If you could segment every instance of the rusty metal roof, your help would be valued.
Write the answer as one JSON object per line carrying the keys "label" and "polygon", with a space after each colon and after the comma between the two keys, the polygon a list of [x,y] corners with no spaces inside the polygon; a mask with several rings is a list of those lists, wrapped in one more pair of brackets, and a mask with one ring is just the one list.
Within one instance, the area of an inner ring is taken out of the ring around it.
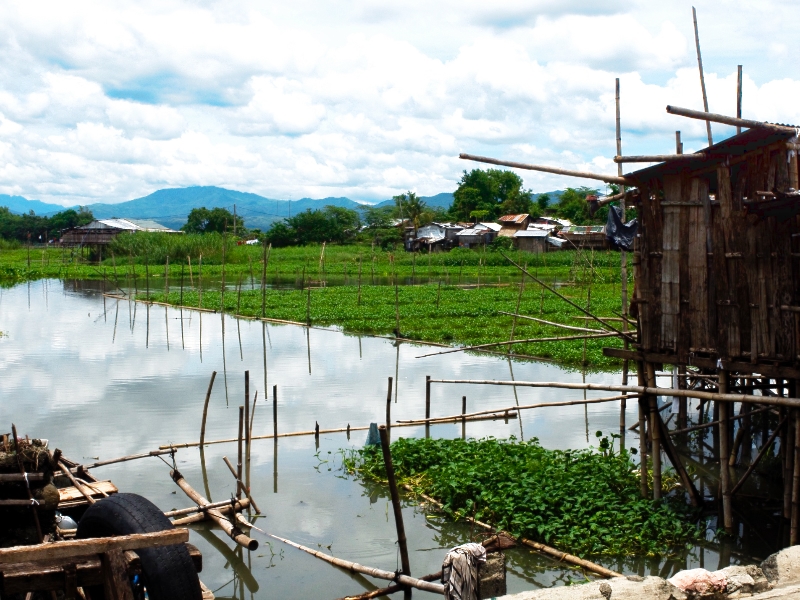
{"label": "rusty metal roof", "polygon": [[515,223],[520,224],[524,222],[528,217],[529,219],[529,214],[519,214],[515,215],[504,215],[497,220],[502,223]]}

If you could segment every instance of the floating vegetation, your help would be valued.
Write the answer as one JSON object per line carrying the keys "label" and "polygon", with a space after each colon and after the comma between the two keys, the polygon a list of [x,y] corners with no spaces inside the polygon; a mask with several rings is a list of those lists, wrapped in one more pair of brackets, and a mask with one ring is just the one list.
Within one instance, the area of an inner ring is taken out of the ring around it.
{"label": "floating vegetation", "polygon": [[[599,555],[626,556],[634,555],[663,556],[682,550],[700,539],[703,530],[697,526],[696,519],[681,497],[673,495],[655,502],[640,496],[638,468],[628,451],[613,449],[613,440],[603,436],[597,449],[565,451],[544,449],[536,439],[528,441],[485,439],[399,439],[391,445],[394,468],[400,481],[440,501],[446,513],[456,519],[471,516],[512,534],[536,540],[580,556]],[[385,480],[385,472],[380,447],[367,447],[363,449],[345,451],[344,469],[363,480]]]}

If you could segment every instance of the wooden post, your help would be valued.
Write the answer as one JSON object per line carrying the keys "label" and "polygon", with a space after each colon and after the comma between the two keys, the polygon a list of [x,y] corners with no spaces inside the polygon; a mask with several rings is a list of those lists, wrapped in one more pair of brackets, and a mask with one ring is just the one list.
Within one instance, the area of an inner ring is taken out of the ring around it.
{"label": "wooden post", "polygon": [[386,427],[389,432],[391,431],[391,400],[392,392],[393,378],[388,376],[388,384],[386,404]]}
{"label": "wooden post", "polygon": [[399,295],[396,270],[394,276],[395,282],[394,280],[395,286],[395,298],[396,318],[396,322],[395,335],[400,338],[400,326],[399,303]]}
{"label": "wooden post", "polygon": [[202,254],[199,255],[198,270],[198,308],[202,307]]}
{"label": "wooden post", "polygon": [[357,305],[360,306],[361,302],[361,289],[362,267],[362,259],[361,255],[359,255],[358,278],[358,286]]}
{"label": "wooden post", "polygon": [[[244,419],[244,406],[240,406],[239,411],[238,445],[237,477],[237,478],[241,482],[243,470],[242,466],[243,456],[243,441]],[[237,500],[241,500],[242,491],[241,486],[237,485]]]}
{"label": "wooden post", "polygon": [[[662,472],[661,465],[661,435],[660,428],[657,421],[660,417],[658,410],[657,397],[653,395],[648,395],[648,400],[650,416],[650,420],[651,454],[653,466],[653,499],[661,499]],[[645,365],[647,381],[649,387],[656,387],[656,381],[653,363],[646,362]]]}
{"label": "wooden post", "polygon": [[212,373],[204,403],[203,413],[201,426],[200,437],[200,447],[202,448],[204,443],[206,423],[207,419],[207,414],[210,397],[215,379],[217,373],[214,370]]}
{"label": "wooden post", "polygon": [[430,418],[430,404],[431,376],[426,374],[425,393],[425,418],[428,419]]}
{"label": "wooden post", "polygon": [[[638,401],[639,409],[638,422],[639,420],[639,444],[640,466],[640,490],[643,498],[648,498],[647,457],[647,433],[646,429],[647,399],[645,396],[641,396]],[[639,361],[637,365],[638,384],[641,386],[646,386],[643,362]]]}
{"label": "wooden post", "polygon": [[675,132],[676,144],[676,154],[683,154],[683,145],[681,139],[681,134],[680,130]]}
{"label": "wooden post", "polygon": [[467,401],[466,396],[462,396],[462,408],[461,412],[462,416],[462,439],[465,439],[466,429],[466,405]]}
{"label": "wooden post", "polygon": [[405,575],[410,575],[410,565],[409,561],[406,537],[405,533],[398,489],[392,462],[388,431],[385,426],[379,426],[379,431],[384,461],[391,497],[398,539],[398,544],[401,557],[402,573]]}
{"label": "wooden post", "polygon": [[[738,65],[737,70],[737,110],[736,117],[740,119],[742,118],[742,88],[743,80],[742,65]],[[737,135],[741,133],[741,125],[737,125]]]}
{"label": "wooden post", "polygon": [[[704,108],[705,113],[709,112],[703,69],[699,38],[699,34],[697,22],[696,11],[694,7],[692,7],[693,20],[694,26],[696,47],[702,93]],[[709,146],[713,145],[712,135],[710,121],[706,120],[708,142]]]}
{"label": "wooden post", "polygon": [[277,444],[278,428],[278,413],[277,406],[278,386],[273,384],[273,433]]}
{"label": "wooden post", "polygon": [[309,327],[311,323],[310,315],[311,295],[311,288],[312,287],[308,286],[307,290],[307,294],[306,317],[306,323]]}
{"label": "wooden post", "polygon": [[[15,424],[12,424],[12,433],[14,441],[14,450],[17,457],[18,467],[23,478],[26,478],[26,482],[27,484],[27,474],[24,463],[23,455],[19,443],[19,439]],[[26,488],[28,499],[31,503],[31,509],[36,529],[38,540],[41,544],[43,540],[43,536],[37,508],[36,507],[30,487],[26,485]]]}
{"label": "wooden post", "polygon": [[134,600],[133,591],[130,582],[130,577],[128,574],[127,563],[122,550],[114,549],[106,552],[101,555],[101,561],[103,580],[103,589],[105,600]]}
{"label": "wooden post", "polygon": [[167,254],[165,265],[165,301],[168,302],[169,288],[169,257]]}
{"label": "wooden post", "polygon": [[[677,420],[677,424],[678,428],[686,428],[688,424],[687,398],[679,398],[679,404]],[[686,389],[686,367],[678,365],[678,389]]]}
{"label": "wooden post", "polygon": [[[733,520],[731,494],[730,473],[727,458],[730,454],[730,438],[729,434],[730,420],[730,402],[718,401],[720,414],[719,421],[720,466],[720,481],[722,496],[723,522],[726,533],[733,533]],[[723,370],[718,370],[718,384],[720,393],[728,393],[728,372]]]}
{"label": "wooden post", "polygon": [[181,264],[180,281],[180,289],[179,306],[183,307],[183,298],[184,276],[184,266],[182,262]]}
{"label": "wooden post", "polygon": [[794,545],[798,544],[798,522],[800,518],[800,443],[796,443],[800,438],[800,411],[794,409],[795,419],[795,451],[793,475],[792,488],[792,504],[790,528],[790,545]]}
{"label": "wooden post", "polygon": [[268,264],[269,256],[271,252],[271,242],[268,248],[266,246],[263,251],[262,266],[261,291],[262,300],[261,303],[261,308],[262,318],[266,317],[265,316],[265,310],[266,288],[266,273]]}
{"label": "wooden post", "polygon": [[226,251],[226,240],[223,232],[222,241],[222,258],[221,281],[221,290],[220,311],[224,313],[224,302],[225,280],[225,273]]}
{"label": "wooden post", "polygon": [[245,434],[244,432],[245,444],[245,456],[249,460],[250,452],[250,403],[249,396],[250,398],[249,389],[250,385],[249,370],[245,370],[245,393],[244,414]]}

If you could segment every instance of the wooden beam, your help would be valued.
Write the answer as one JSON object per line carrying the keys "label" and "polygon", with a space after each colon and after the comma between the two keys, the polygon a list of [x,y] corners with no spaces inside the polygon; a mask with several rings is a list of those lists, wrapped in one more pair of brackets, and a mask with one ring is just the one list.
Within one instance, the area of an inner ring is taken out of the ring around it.
{"label": "wooden beam", "polygon": [[695,154],[680,154],[658,155],[642,155],[620,156],[615,156],[613,160],[616,163],[638,163],[657,162],[680,161],[684,161],[698,159],[703,159],[709,157],[704,153],[699,153]]}
{"label": "wooden beam", "polygon": [[749,128],[761,128],[770,129],[778,132],[796,134],[796,128],[766,122],[744,119],[706,112],[667,105],[666,109],[668,113],[695,119],[720,123],[733,126],[739,126]]}
{"label": "wooden beam", "polygon": [[189,533],[187,529],[173,529],[152,533],[127,535],[102,538],[91,538],[39,544],[6,548],[0,548],[0,564],[27,562],[41,560],[60,559],[100,554],[113,550],[134,550],[144,548],[181,544],[187,542],[189,538]]}
{"label": "wooden beam", "polygon": [[597,180],[609,183],[624,185],[635,185],[635,182],[625,177],[573,170],[559,168],[539,165],[500,160],[492,158],[461,153],[458,157],[461,159],[515,168],[551,173],[580,178]]}

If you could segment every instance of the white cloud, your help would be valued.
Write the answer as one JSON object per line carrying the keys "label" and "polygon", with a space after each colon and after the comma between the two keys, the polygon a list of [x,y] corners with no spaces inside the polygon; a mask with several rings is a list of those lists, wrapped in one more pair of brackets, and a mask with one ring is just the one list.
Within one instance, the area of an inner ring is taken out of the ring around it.
{"label": "white cloud", "polygon": [[[461,151],[614,173],[614,77],[621,77],[623,148],[626,153],[664,153],[674,149],[674,130],[681,129],[687,151],[703,146],[705,125],[665,114],[666,103],[701,109],[690,5],[682,0],[597,3],[507,0],[490,6],[477,0],[409,1],[390,7],[373,0],[323,3],[309,0],[263,5],[245,0],[201,3],[144,1],[138,2],[36,3],[11,2],[0,5],[0,191],[67,204],[126,200],[167,186],[221,185],[274,197],[347,195],[359,199],[381,199],[410,188],[424,194],[453,190],[462,170],[479,166],[456,158]],[[800,9],[794,2],[774,0],[754,6],[741,0],[697,3],[711,111],[735,112],[736,64],[745,64],[744,116],[800,124],[799,79],[789,67],[800,59],[800,51],[782,23],[797,21]],[[538,191],[582,183],[550,175],[524,172],[525,184]],[[715,140],[731,129],[714,126]]]}

